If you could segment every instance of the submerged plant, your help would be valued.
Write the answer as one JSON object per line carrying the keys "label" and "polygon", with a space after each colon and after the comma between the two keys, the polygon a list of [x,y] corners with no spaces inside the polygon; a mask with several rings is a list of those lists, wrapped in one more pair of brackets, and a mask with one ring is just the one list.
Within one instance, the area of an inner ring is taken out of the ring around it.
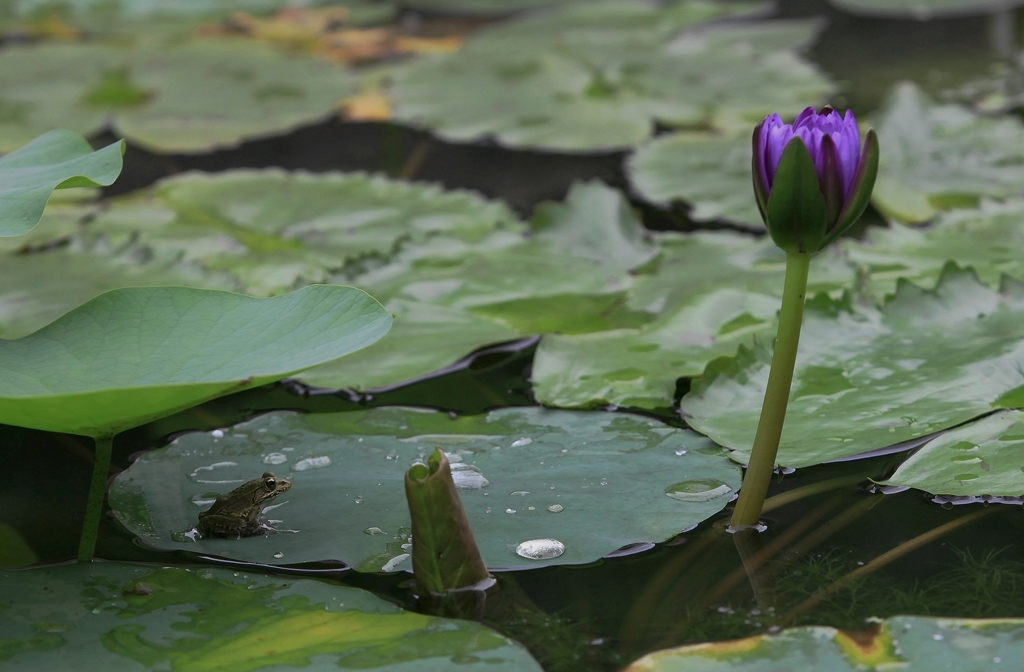
{"label": "submerged plant", "polygon": [[828,106],[816,111],[808,106],[791,125],[783,123],[778,114],[769,115],[753,131],[752,178],[757,205],[773,242],[786,253],[786,271],[781,311],[767,388],[747,470],[731,522],[733,527],[756,526],[773,470],[786,413],[798,346],[811,256],[823,249],[845,231],[861,216],[869,201],[878,168],[879,147],[876,133],[869,129],[862,147],[856,120],[849,110],[843,116]]}

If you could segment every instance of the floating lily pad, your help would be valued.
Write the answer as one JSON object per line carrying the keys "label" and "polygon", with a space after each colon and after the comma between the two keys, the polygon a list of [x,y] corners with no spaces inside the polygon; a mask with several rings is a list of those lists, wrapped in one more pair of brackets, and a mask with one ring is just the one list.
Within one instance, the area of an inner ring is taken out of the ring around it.
{"label": "floating lily pad", "polygon": [[913,18],[923,20],[942,17],[967,16],[1005,11],[1024,4],[1021,0],[827,0],[836,7],[851,13],[871,16],[897,18]]}
{"label": "floating lily pad", "polygon": [[[913,487],[933,494],[982,496],[986,495],[1018,497],[1024,496],[1024,412],[1017,410],[1006,410],[958,427],[935,438],[908,458],[885,484]],[[1024,406],[1024,393],[1019,401]]]}
{"label": "floating lily pad", "polygon": [[0,295],[0,323],[8,335],[23,335],[106,288],[158,282],[268,294],[282,292],[309,282],[327,281],[358,286],[378,297],[399,320],[388,340],[339,366],[331,365],[302,375],[305,382],[322,387],[380,387],[437,371],[484,345],[539,332],[582,333],[639,326],[653,319],[658,309],[627,307],[624,294],[634,282],[635,271],[652,263],[660,251],[620,193],[598,183],[574,185],[564,203],[542,205],[533,218],[531,236],[505,206],[467,192],[446,192],[433,187],[359,175],[314,175],[267,170],[203,175],[193,173],[170,179],[144,192],[112,200],[104,211],[85,204],[80,215],[89,219],[65,250],[44,249],[19,259],[16,266],[32,274],[21,280],[13,270]]}
{"label": "floating lily pad", "polygon": [[888,228],[870,227],[863,240],[844,239],[840,243],[843,251],[850,260],[867,271],[872,291],[878,296],[893,292],[899,278],[911,279],[920,284],[933,284],[938,278],[940,271],[950,259],[962,266],[970,266],[986,284],[997,284],[1004,274],[1024,281],[1024,226],[1024,199],[1012,198],[1003,203],[985,199],[978,208],[951,210],[940,214],[926,227],[911,227],[893,221]]}
{"label": "floating lily pad", "polygon": [[33,334],[14,340],[0,340],[0,423],[91,436],[106,436],[230,392],[278,380],[303,369],[339,357],[366,346],[386,334],[392,318],[372,297],[355,288],[317,285],[273,299],[258,299],[233,293],[178,287],[145,287],[114,290],[98,296]]}
{"label": "floating lily pad", "polygon": [[400,299],[394,299],[386,303],[387,310],[393,314],[395,320],[387,338],[379,341],[365,350],[346,357],[345,360],[321,365],[300,373],[296,377],[307,385],[324,388],[351,388],[363,390],[397,384],[432,373],[459,360],[483,345],[516,339],[520,335],[518,331],[459,309]]}
{"label": "floating lily pad", "polygon": [[[127,245],[122,249],[110,252],[73,249],[69,246],[57,246],[44,252],[0,256],[0,319],[0,335],[7,339],[21,338],[44,327],[74,308],[107,291],[130,286],[189,285],[211,289],[238,290],[237,283],[229,276],[208,273],[195,265],[171,260],[147,260],[138,256],[139,247]],[[46,215],[38,230],[49,225]]]}
{"label": "floating lily pad", "polygon": [[819,25],[813,22],[775,22],[763,24],[710,26],[709,21],[728,15],[742,15],[762,6],[743,3],[731,6],[694,0],[657,5],[633,0],[577,4],[481,30],[454,54],[418,60],[395,68],[391,77],[395,119],[429,129],[447,139],[463,142],[495,137],[503,145],[562,151],[607,151],[627,148],[651,136],[655,124],[725,128],[750,127],[768,112],[793,110],[824,99],[833,87],[813,66],[797,58],[795,50],[811,41]]}
{"label": "floating lily pad", "polygon": [[[741,343],[749,343],[753,334],[769,340],[773,335],[783,284],[784,254],[769,240],[725,232],[680,235],[665,234],[658,236],[661,252],[657,266],[638,276],[626,299],[626,307],[641,314],[649,311],[658,317],[636,329],[618,329],[578,335],[545,334],[536,352],[532,375],[536,399],[549,406],[584,407],[611,404],[649,409],[671,407],[678,378],[699,376],[708,362],[719,356],[734,354]],[[834,253],[823,253],[813,266],[808,291],[835,291],[851,284],[854,270]]]}
{"label": "floating lily pad", "polygon": [[[972,272],[948,266],[933,292],[908,283],[900,284],[895,297],[882,308],[819,297],[807,305],[789,406],[777,460],[781,466],[801,467],[837,459],[924,436],[969,421],[998,408],[1018,405],[1006,394],[1024,385],[1024,347],[1020,327],[1024,322],[1024,283],[1007,279],[1000,292],[981,284]],[[733,458],[746,462],[757,425],[772,354],[766,342],[733,356],[712,361],[681,402],[681,412],[692,427],[734,451]]]}
{"label": "floating lily pad", "polygon": [[573,185],[563,204],[540,205],[531,223],[534,233],[529,237],[499,233],[470,245],[440,237],[426,245],[407,249],[386,264],[358,275],[345,277],[345,282],[364,288],[400,315],[394,336],[339,366],[329,365],[303,373],[300,380],[320,387],[373,387],[387,385],[428,373],[452,363],[455,348],[463,348],[460,357],[483,345],[524,335],[547,332],[583,333],[641,325],[654,317],[653,313],[625,307],[624,293],[634,282],[632,271],[651,262],[660,251],[620,193],[599,183]]}
{"label": "floating lily pad", "polygon": [[[109,500],[119,519],[146,544],[165,549],[193,551],[249,561],[288,564],[335,558],[367,572],[409,569],[409,515],[403,487],[405,470],[439,446],[447,452],[466,512],[486,564],[492,568],[588,563],[632,542],[663,540],[721,510],[739,485],[739,469],[707,438],[636,415],[509,408],[478,416],[450,418],[446,413],[395,408],[332,414],[271,413],[217,434],[195,433],[178,438],[170,447],[144,454],[114,481]],[[269,469],[294,484],[268,516],[279,530],[267,537],[189,540],[181,535],[196,524],[198,513],[214,495]],[[543,557],[520,557],[515,548],[526,541],[555,539],[565,550]]]}
{"label": "floating lily pad", "polygon": [[886,619],[876,626],[862,631],[846,631],[824,626],[806,626],[790,628],[776,634],[758,635],[732,641],[695,644],[648,654],[627,667],[624,672],[723,672],[741,667],[746,672],[790,672],[794,670],[827,670],[831,672],[856,672],[862,670],[898,669],[907,672],[932,672],[936,670],[970,670],[978,672],[1006,672],[1024,667],[1024,649],[1019,645],[1024,633],[1024,619],[965,619],[912,616],[897,616]]}
{"label": "floating lily pad", "polygon": [[872,199],[875,206],[886,215],[903,221],[918,222],[930,219],[941,209],[976,205],[981,197],[1003,198],[1020,193],[1024,180],[1024,123],[1014,117],[987,118],[956,105],[935,105],[916,85],[904,82],[896,88],[875,118],[881,149],[879,171]]}
{"label": "floating lily pad", "polygon": [[210,271],[234,274],[245,292],[258,295],[276,294],[327,279],[360,263],[375,267],[408,246],[414,248],[441,234],[463,244],[472,243],[499,229],[518,231],[523,229],[507,206],[466,191],[444,191],[433,185],[414,184],[363,174],[313,174],[269,169],[231,171],[215,175],[192,172],[163,181],[147,192],[115,199],[107,211],[98,215],[88,227],[88,233],[119,246],[132,238],[155,259],[191,261]]}
{"label": "floating lily pad", "polygon": [[31,230],[40,219],[47,201],[54,189],[89,186],[106,186],[113,183],[121,171],[124,142],[117,142],[95,152],[82,137],[69,131],[55,130],[39,136],[23,147],[0,158],[0,236],[19,236]]}
{"label": "floating lily pad", "polygon": [[0,655],[6,671],[17,672],[50,669],[141,671],[157,669],[250,671],[264,669],[321,672],[343,668],[398,672],[402,670],[486,672],[541,671],[523,647],[477,623],[407,612],[362,590],[305,579],[274,577],[216,569],[159,568],[108,563],[88,563],[0,574],[0,591],[5,597],[0,607]]}
{"label": "floating lily pad", "polygon": [[751,140],[747,137],[729,138],[696,133],[681,132],[658,137],[638,148],[629,160],[628,169],[631,182],[642,198],[666,207],[673,201],[684,201],[692,206],[688,216],[695,221],[726,221],[754,230],[765,230],[752,190],[751,171]]}
{"label": "floating lily pad", "polygon": [[491,16],[505,14],[531,9],[549,8],[555,6],[577,2],[582,0],[400,0],[403,6],[416,9],[447,14]]}
{"label": "floating lily pad", "polygon": [[60,126],[88,135],[111,123],[116,133],[150,149],[162,151],[199,151],[236,144],[245,139],[288,131],[301,123],[311,123],[330,115],[339,100],[355,92],[353,78],[347,71],[315,57],[288,53],[242,40],[197,39],[170,44],[154,43],[130,48],[95,44],[46,44],[6,47],[0,54],[0,150],[11,150],[44,131]]}

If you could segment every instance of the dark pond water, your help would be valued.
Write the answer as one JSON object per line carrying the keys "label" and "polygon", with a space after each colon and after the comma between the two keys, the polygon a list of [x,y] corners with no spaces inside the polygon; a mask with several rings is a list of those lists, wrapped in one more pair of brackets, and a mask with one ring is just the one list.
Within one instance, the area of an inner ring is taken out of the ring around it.
{"label": "dark pond water", "polygon": [[[769,494],[802,493],[821,483],[821,491],[798,498],[765,514],[770,528],[757,538],[770,565],[751,586],[734,539],[712,520],[661,545],[632,548],[590,565],[505,573],[479,617],[500,631],[524,643],[548,670],[613,670],[647,651],[684,643],[744,636],[777,625],[815,623],[850,628],[864,627],[865,619],[906,613],[971,617],[1024,616],[1024,519],[1018,506],[940,506],[919,492],[870,493],[868,480],[885,478],[898,455],[882,455],[850,463],[821,465],[778,477]],[[368,170],[480,191],[504,199],[525,215],[541,200],[561,198],[574,180],[597,178],[626,190],[621,154],[569,156],[507,150],[494,146],[458,146],[430,139],[426,134],[387,124],[345,124],[331,121],[233,150],[198,156],[149,154],[135,147],[129,150],[123,176],[109,193],[125,193],[182,170],[270,166],[315,170]],[[114,470],[124,470],[137,452],[159,447],[179,432],[219,428],[274,408],[328,413],[371,406],[417,405],[470,415],[505,406],[532,404],[529,377],[535,338],[484,349],[441,375],[370,394],[320,394],[283,383],[224,398],[120,435],[115,442]],[[810,55],[844,86],[844,97],[835,103],[869,113],[893,81],[908,77],[937,90],[983,72],[998,56],[991,43],[991,23],[985,18],[932,21],[883,21],[840,15],[819,2],[781,2],[781,16],[825,16],[831,22]],[[0,426],[8,476],[0,490],[0,519],[21,531],[45,563],[66,561],[75,556],[92,460],[92,442],[78,437]],[[340,565],[294,567],[280,571],[309,575],[363,588],[415,610],[407,576],[359,575]],[[104,523],[97,551],[98,558],[185,565],[216,561],[182,553],[164,553],[142,548],[109,517]],[[814,601],[814,592],[927,532],[970,515],[971,521]],[[694,228],[683,210],[666,213],[644,208],[645,223],[652,228]],[[662,420],[683,427],[672,409],[663,409]]]}

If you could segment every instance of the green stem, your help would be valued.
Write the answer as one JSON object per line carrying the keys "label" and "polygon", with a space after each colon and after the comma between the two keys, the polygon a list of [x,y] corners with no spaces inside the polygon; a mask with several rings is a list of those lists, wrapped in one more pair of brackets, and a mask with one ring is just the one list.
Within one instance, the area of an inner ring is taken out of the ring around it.
{"label": "green stem", "polygon": [[768,381],[757,431],[740,493],[731,521],[733,527],[749,526],[757,524],[773,472],[786,413],[798,347],[811,254],[804,252],[787,252],[786,274],[778,329]]}
{"label": "green stem", "polygon": [[86,510],[78,553],[78,562],[90,562],[93,557],[102,513],[111,459],[113,436],[106,437],[94,437],[95,451],[94,464]]}

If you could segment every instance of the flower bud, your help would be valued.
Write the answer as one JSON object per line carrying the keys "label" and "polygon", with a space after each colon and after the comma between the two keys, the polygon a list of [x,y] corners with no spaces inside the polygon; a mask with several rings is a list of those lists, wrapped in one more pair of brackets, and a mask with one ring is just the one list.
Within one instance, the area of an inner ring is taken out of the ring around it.
{"label": "flower bud", "polygon": [[853,114],[848,110],[843,116],[827,105],[817,112],[811,106],[802,111],[792,125],[784,124],[778,114],[770,114],[754,129],[752,169],[754,189],[759,210],[770,235],[777,246],[788,252],[817,253],[849,228],[860,216],[868,204],[877,173],[879,152],[878,140],[874,130],[869,130],[861,148],[859,130]]}

